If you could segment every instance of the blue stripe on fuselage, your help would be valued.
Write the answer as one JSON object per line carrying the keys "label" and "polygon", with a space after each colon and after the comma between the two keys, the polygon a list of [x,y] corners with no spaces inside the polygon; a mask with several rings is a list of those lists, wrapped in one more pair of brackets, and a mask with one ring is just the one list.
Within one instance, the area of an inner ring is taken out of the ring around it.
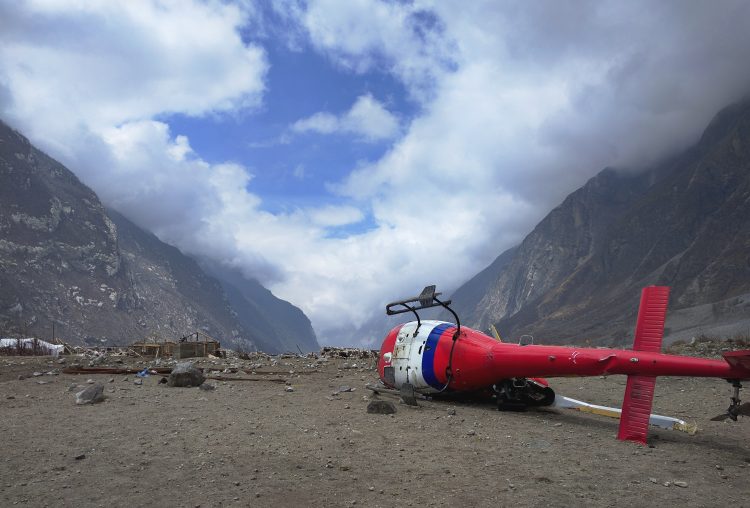
{"label": "blue stripe on fuselage", "polygon": [[451,327],[455,327],[455,325],[448,323],[441,323],[433,328],[429,334],[426,342],[422,359],[422,375],[425,381],[432,387],[439,390],[443,388],[443,384],[439,382],[435,374],[434,363],[434,358],[438,342],[445,330]]}

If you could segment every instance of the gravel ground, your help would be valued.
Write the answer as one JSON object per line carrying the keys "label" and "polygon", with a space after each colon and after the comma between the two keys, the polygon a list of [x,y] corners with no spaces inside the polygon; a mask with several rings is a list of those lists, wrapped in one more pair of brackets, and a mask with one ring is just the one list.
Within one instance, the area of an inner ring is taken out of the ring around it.
{"label": "gravel ground", "polygon": [[[377,381],[372,360],[259,357],[248,360],[203,360],[200,365],[217,371],[240,368],[221,376],[249,378],[254,381],[208,381],[216,390],[166,387],[153,375],[136,386],[134,374],[32,375],[66,367],[47,358],[0,357],[0,409],[3,431],[0,459],[0,506],[141,506],[541,506],[750,506],[750,417],[736,422],[713,422],[708,420],[729,405],[730,385],[718,379],[659,378],[653,411],[698,423],[697,435],[653,428],[649,447],[616,441],[617,420],[567,410],[500,413],[490,404],[424,400],[418,408],[407,407],[386,394],[379,398],[398,402],[395,415],[367,414],[366,405],[373,397],[364,384]],[[601,404],[620,404],[626,378],[614,376],[606,378],[571,378],[551,380],[558,393]],[[76,406],[74,392],[85,388],[89,379],[104,384],[106,401],[90,406]],[[130,358],[121,366],[144,367]]]}

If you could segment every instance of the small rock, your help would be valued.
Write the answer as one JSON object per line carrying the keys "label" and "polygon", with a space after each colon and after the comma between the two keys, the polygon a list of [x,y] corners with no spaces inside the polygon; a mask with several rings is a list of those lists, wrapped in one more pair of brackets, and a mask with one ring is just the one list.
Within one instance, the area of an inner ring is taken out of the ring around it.
{"label": "small rock", "polygon": [[672,484],[671,483],[667,481],[668,482],[665,482],[664,481],[663,486],[668,487]]}
{"label": "small rock", "polygon": [[11,400],[15,399],[15,396],[11,395],[10,395],[6,397],[6,399]]}
{"label": "small rock", "polygon": [[447,414],[451,416],[455,416],[456,414],[456,409],[454,408],[448,408],[447,413]]}
{"label": "small rock", "polygon": [[215,385],[206,383],[204,383],[199,386],[199,389],[206,391],[211,391],[215,389]]}
{"label": "small rock", "polygon": [[85,382],[87,382],[87,384],[94,384],[94,380],[93,379],[89,379]]}
{"label": "small rock", "polygon": [[467,432],[467,435],[472,436],[476,435],[476,434],[475,430],[472,429]]}
{"label": "small rock", "polygon": [[396,407],[392,402],[383,400],[374,400],[370,401],[367,407],[367,413],[376,414],[391,414],[396,413]]}
{"label": "small rock", "polygon": [[34,372],[33,375],[33,377],[38,377],[44,375],[42,372]]}
{"label": "small rock", "polygon": [[[159,381],[158,384],[167,384],[168,382],[166,377],[162,377]],[[199,386],[202,387],[207,385],[203,384]]]}
{"label": "small rock", "polygon": [[66,363],[66,359],[65,358],[61,358],[57,360],[57,364],[64,364]]}
{"label": "small rock", "polygon": [[648,480],[652,483],[657,484],[659,483],[657,479],[652,477]]}
{"label": "small rock", "polygon": [[124,382],[130,381],[129,380],[129,379],[126,375],[122,380]]}
{"label": "small rock", "polygon": [[86,455],[84,454],[80,454],[76,456],[73,458],[76,460],[82,460],[86,458]]}
{"label": "small rock", "polygon": [[71,383],[69,386],[67,391],[70,392],[74,392],[78,390],[78,385],[75,383]]}
{"label": "small rock", "polygon": [[682,488],[686,488],[688,486],[687,482],[683,481],[674,481],[673,483],[674,485]]}
{"label": "small rock", "polygon": [[721,470],[725,469],[722,466],[717,464],[715,467],[716,469],[721,471]]}
{"label": "small rock", "polygon": [[17,379],[20,381],[20,380],[24,380],[25,378],[25,376],[21,375],[19,375]]}
{"label": "small rock", "polygon": [[115,379],[114,378],[110,378],[108,382],[110,383],[114,383]]}
{"label": "small rock", "polygon": [[134,385],[143,385],[143,379],[139,378],[135,380],[134,381]]}
{"label": "small rock", "polygon": [[557,427],[561,427],[562,425],[562,423],[556,423],[552,426]]}
{"label": "small rock", "polygon": [[76,405],[94,404],[100,402],[104,400],[104,395],[103,393],[104,389],[103,385],[97,383],[77,393],[76,394]]}
{"label": "small rock", "polygon": [[294,388],[291,386],[286,386],[285,391],[288,392],[294,392]]}

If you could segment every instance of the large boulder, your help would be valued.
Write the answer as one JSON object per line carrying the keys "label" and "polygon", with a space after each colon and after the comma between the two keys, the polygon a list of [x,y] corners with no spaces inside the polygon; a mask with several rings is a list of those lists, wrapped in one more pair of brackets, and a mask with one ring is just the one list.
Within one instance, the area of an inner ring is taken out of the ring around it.
{"label": "large boulder", "polygon": [[167,384],[171,387],[196,387],[201,385],[205,381],[205,377],[200,369],[196,367],[190,362],[184,362],[176,365],[169,376]]}
{"label": "large boulder", "polygon": [[102,383],[96,383],[77,393],[76,394],[76,404],[80,405],[89,404],[94,404],[100,402],[104,400],[104,393],[103,395],[104,387]]}

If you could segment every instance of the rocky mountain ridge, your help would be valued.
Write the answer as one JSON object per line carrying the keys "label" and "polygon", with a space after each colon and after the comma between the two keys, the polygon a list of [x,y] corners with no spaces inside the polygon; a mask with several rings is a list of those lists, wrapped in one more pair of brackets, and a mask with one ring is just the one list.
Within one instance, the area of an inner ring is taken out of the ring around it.
{"label": "rocky mountain ridge", "polygon": [[[22,135],[0,121],[0,335],[31,335],[50,339],[54,328],[56,336],[72,343],[96,345],[122,345],[147,337],[173,340],[198,330],[216,338],[226,346],[251,350],[258,347],[272,353],[297,350],[290,343],[306,351],[319,349],[309,321],[299,309],[267,292],[257,299],[249,291],[231,299],[220,281],[205,273],[197,262],[143,230],[115,211],[105,209],[94,192],[79,181],[72,172],[36,148]],[[253,319],[246,318],[245,309],[253,307]]]}
{"label": "rocky mountain ridge", "polygon": [[667,326],[667,338],[674,340],[702,333],[728,335],[750,331],[750,148],[750,101],[730,106],[715,116],[698,143],[682,154],[653,167],[636,172],[605,169],[572,194],[545,217],[520,245],[501,254],[491,265],[452,294],[454,305],[468,325],[483,329],[494,323],[507,338],[529,333],[545,342],[584,342],[623,345],[631,340],[641,287],[652,284],[672,286]]}

